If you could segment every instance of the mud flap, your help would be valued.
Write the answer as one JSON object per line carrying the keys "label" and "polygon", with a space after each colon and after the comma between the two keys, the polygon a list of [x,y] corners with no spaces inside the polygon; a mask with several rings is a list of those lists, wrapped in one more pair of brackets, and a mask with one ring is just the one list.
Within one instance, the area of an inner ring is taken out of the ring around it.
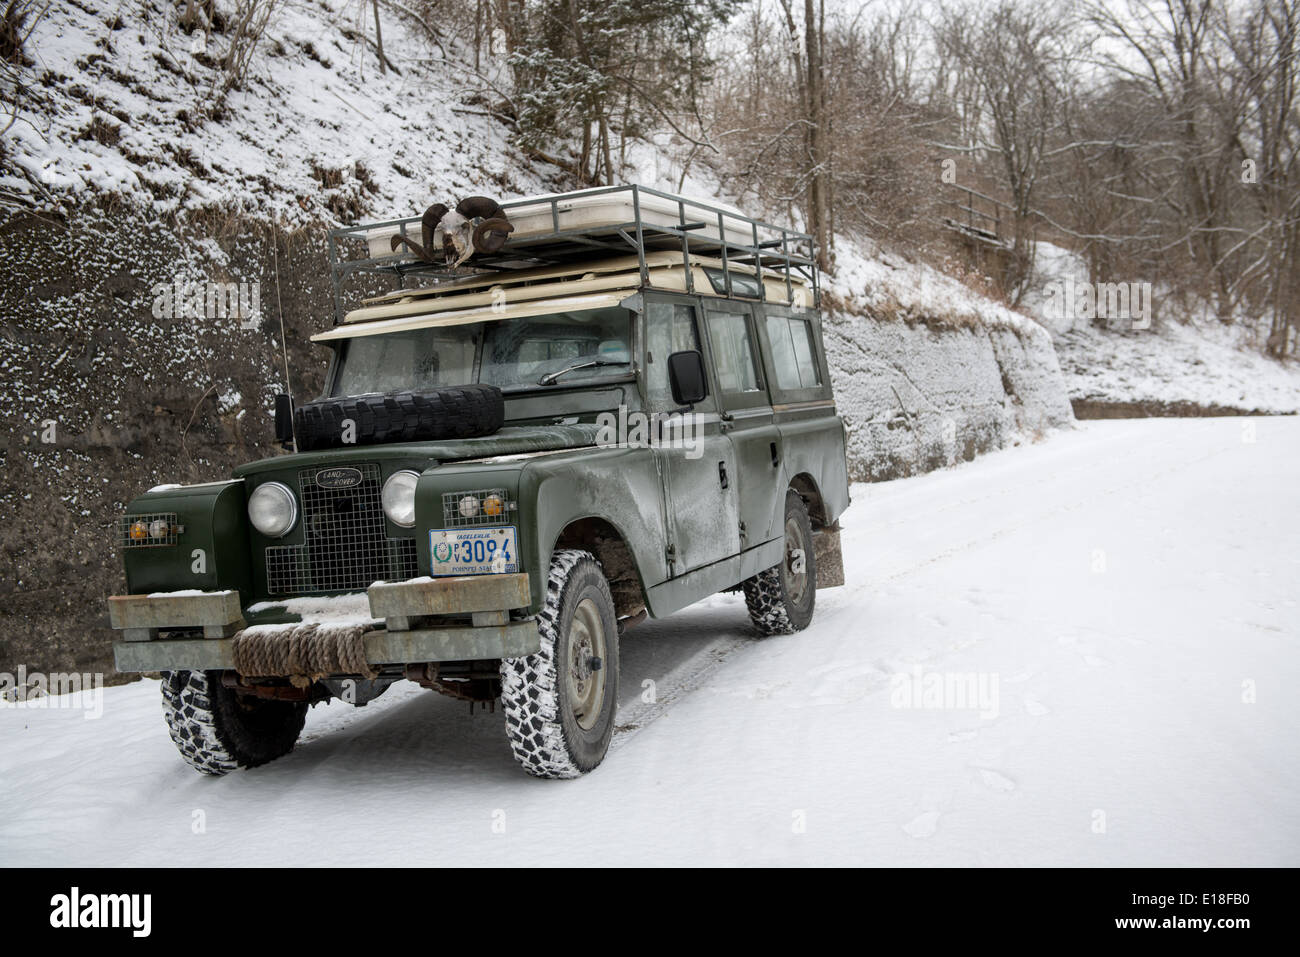
{"label": "mud flap", "polygon": [[844,571],[840,541],[840,529],[838,522],[830,526],[815,529],[813,535],[814,558],[816,569],[816,581],[818,589],[841,586],[845,583]]}

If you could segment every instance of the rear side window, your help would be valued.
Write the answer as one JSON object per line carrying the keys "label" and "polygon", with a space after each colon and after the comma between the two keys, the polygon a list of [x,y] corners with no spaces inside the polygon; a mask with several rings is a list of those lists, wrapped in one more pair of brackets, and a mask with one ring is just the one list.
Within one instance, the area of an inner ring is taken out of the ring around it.
{"label": "rear side window", "polygon": [[759,387],[753,350],[745,314],[726,312],[708,312],[709,329],[720,390],[724,393],[757,391]]}
{"label": "rear side window", "polygon": [[816,388],[822,384],[822,376],[816,360],[812,324],[806,319],[769,314],[766,318],[766,327],[772,350],[772,357],[778,387],[783,390],[792,390]]}

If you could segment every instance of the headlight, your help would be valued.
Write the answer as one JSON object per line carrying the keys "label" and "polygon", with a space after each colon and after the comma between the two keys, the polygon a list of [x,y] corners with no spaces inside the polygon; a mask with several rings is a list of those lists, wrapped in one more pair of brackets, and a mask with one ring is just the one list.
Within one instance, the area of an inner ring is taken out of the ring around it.
{"label": "headlight", "polygon": [[381,499],[384,512],[393,523],[403,527],[412,527],[415,523],[415,491],[419,476],[416,471],[404,470],[394,473],[385,483],[382,490]]}
{"label": "headlight", "polygon": [[466,518],[472,518],[478,514],[479,506],[479,502],[478,498],[472,495],[466,495],[459,500],[458,507],[461,515]]}
{"label": "headlight", "polygon": [[259,486],[250,496],[247,509],[250,521],[259,532],[268,537],[281,537],[289,532],[296,524],[298,511],[297,501],[292,491],[286,486],[277,482],[268,482]]}

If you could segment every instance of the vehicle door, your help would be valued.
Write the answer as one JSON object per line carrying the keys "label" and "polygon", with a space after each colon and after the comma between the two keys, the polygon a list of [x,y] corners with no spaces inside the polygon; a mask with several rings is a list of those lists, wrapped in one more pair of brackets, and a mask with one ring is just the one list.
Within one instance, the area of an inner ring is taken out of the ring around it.
{"label": "vehicle door", "polygon": [[762,306],[737,301],[705,298],[703,304],[708,339],[718,386],[721,428],[731,442],[737,469],[730,479],[739,492],[739,531],[742,550],[768,541],[778,535],[778,496],[784,497],[784,488],[780,488],[781,437],[775,423],[760,356],[755,326],[755,309]]}
{"label": "vehicle door", "polygon": [[740,550],[739,501],[735,479],[737,469],[732,442],[723,431],[719,412],[716,380],[710,375],[710,394],[690,410],[680,410],[673,397],[668,374],[668,357],[675,352],[694,350],[704,353],[706,368],[710,366],[695,299],[647,298],[645,309],[647,402],[651,412],[658,417],[656,459],[663,478],[670,573],[674,577],[734,555]]}

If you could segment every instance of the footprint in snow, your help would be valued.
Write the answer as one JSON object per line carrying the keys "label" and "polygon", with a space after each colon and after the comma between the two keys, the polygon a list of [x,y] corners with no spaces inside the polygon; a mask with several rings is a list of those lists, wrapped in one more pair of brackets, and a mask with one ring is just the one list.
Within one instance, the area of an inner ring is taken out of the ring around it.
{"label": "footprint in snow", "polygon": [[936,811],[929,811],[921,814],[902,826],[903,830],[912,837],[920,839],[932,836],[937,830],[940,813]]}
{"label": "footprint in snow", "polygon": [[1033,698],[1026,697],[1024,700],[1024,707],[1028,714],[1036,717],[1050,714],[1050,708]]}
{"label": "footprint in snow", "polygon": [[1001,792],[1008,792],[1015,789],[1016,785],[1014,781],[998,772],[990,769],[978,768],[980,778],[983,784],[993,790]]}

